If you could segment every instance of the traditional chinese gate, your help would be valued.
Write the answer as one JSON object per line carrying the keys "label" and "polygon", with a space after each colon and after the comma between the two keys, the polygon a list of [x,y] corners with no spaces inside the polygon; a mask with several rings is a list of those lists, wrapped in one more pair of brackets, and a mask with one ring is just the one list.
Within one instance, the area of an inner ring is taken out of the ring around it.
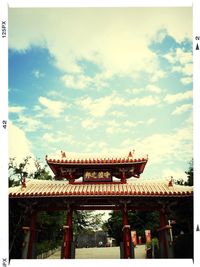
{"label": "traditional chinese gate", "polygon": [[[127,179],[134,177],[139,178],[144,169],[149,158],[133,159],[131,152],[127,158],[74,160],[64,158],[56,160],[46,158],[47,163],[55,175],[55,181],[39,180],[28,180],[20,186],[11,188],[9,190],[10,206],[14,202],[29,209],[30,225],[23,228],[25,235],[22,258],[34,258],[35,230],[37,213],[41,211],[49,211],[66,210],[67,214],[66,223],[63,227],[63,251],[62,256],[65,260],[74,257],[73,248],[73,227],[72,223],[74,210],[121,210],[123,219],[122,232],[123,239],[122,254],[124,259],[133,258],[133,248],[131,238],[131,231],[128,219],[128,210],[135,210],[158,211],[160,214],[160,231],[161,258],[167,258],[172,257],[169,236],[169,232],[170,226],[167,225],[166,214],[167,210],[173,205],[177,204],[181,201],[191,201],[193,192],[191,187],[174,185],[170,182],[162,181],[164,180],[141,181],[137,179],[133,182],[127,182]],[[79,180],[82,176],[82,181]]]}

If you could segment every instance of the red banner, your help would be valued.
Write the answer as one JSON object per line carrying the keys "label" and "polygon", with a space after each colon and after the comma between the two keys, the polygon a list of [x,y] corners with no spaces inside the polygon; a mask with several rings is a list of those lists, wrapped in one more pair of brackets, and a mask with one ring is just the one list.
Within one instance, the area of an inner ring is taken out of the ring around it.
{"label": "red banner", "polygon": [[135,247],[137,244],[137,236],[136,231],[131,231],[131,235],[132,241]]}
{"label": "red banner", "polygon": [[150,241],[151,241],[151,231],[149,230],[145,230],[146,243]]}

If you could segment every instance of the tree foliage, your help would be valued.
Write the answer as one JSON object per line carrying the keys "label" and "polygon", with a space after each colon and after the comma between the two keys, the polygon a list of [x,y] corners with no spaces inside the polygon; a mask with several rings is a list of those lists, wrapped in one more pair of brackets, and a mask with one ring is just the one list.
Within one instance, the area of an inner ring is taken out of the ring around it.
{"label": "tree foliage", "polygon": [[74,228],[73,226],[74,241],[77,241],[78,236],[82,233],[90,233],[94,231],[100,230],[102,227],[103,222],[102,217],[104,214],[99,213],[95,213],[91,211],[84,211],[74,210],[73,217],[73,222]]}
{"label": "tree foliage", "polygon": [[37,224],[36,229],[37,229],[36,250],[36,255],[46,252],[50,250],[58,247],[62,245],[63,239],[63,225],[65,224],[66,218],[66,213],[67,212],[63,211],[45,212],[45,211],[43,212],[38,213],[37,218]]}
{"label": "tree foliage", "polygon": [[47,180],[51,180],[53,179],[51,175],[50,176],[49,171],[46,170],[47,165],[42,166],[41,161],[40,163],[39,159],[35,159],[34,162],[34,166],[35,164],[36,171],[30,175],[33,179]]}
{"label": "tree foliage", "polygon": [[29,156],[28,156],[24,158],[23,162],[22,162],[18,164],[17,165],[16,158],[10,158],[9,163],[8,169],[9,171],[9,187],[19,185],[25,177],[28,177],[28,173],[26,169],[27,165],[29,165],[29,161],[31,157]]}
{"label": "tree foliage", "polygon": [[32,160],[34,161],[35,171],[30,171],[28,167],[30,165],[30,161],[32,158],[29,156],[28,156],[24,158],[22,162],[18,164],[16,161],[16,158],[10,158],[9,161],[9,167],[8,165],[9,173],[9,187],[16,186],[20,185],[22,182],[24,178],[34,179],[47,180],[51,180],[53,179],[49,172],[46,168],[47,168],[47,165],[42,166],[42,163],[37,158]]}
{"label": "tree foliage", "polygon": [[[153,229],[158,228],[159,224],[159,214],[156,212],[133,211],[132,211],[128,211],[128,222],[131,228],[131,230],[136,230],[137,232],[137,236],[141,236],[144,241],[145,235],[145,230],[148,229]],[[110,217],[107,222],[104,223],[104,229],[105,227],[108,231],[109,236],[115,238],[118,245],[122,240],[122,226],[123,228],[122,219],[122,212],[120,211],[113,211],[110,213]]]}
{"label": "tree foliage", "polygon": [[177,184],[182,185],[194,186],[193,185],[193,159],[189,162],[189,166],[187,171],[184,172],[187,174],[187,180],[185,181],[181,178],[174,182]]}
{"label": "tree foliage", "polygon": [[193,186],[193,158],[189,163],[189,167],[188,171],[184,172],[187,174],[187,179],[188,177],[186,185]]}

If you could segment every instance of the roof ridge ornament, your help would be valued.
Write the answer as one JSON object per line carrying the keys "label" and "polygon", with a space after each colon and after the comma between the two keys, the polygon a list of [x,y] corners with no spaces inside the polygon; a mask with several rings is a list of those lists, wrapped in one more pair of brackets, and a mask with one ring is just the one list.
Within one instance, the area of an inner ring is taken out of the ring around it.
{"label": "roof ridge ornament", "polygon": [[129,158],[133,158],[133,154],[135,153],[135,150],[133,150],[129,152],[128,157]]}
{"label": "roof ridge ornament", "polygon": [[23,176],[23,177],[21,181],[21,188],[22,190],[26,188],[26,176]]}
{"label": "roof ridge ornament", "polygon": [[173,187],[173,176],[171,176],[169,181],[168,182],[168,187]]}
{"label": "roof ridge ornament", "polygon": [[62,160],[64,158],[66,158],[66,154],[65,151],[61,151],[61,156]]}

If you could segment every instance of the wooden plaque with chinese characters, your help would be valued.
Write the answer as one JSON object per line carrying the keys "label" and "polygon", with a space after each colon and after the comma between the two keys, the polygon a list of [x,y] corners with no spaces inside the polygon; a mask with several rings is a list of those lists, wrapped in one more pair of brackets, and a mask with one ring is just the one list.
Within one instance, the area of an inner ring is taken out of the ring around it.
{"label": "wooden plaque with chinese characters", "polygon": [[94,170],[87,170],[84,172],[83,181],[86,182],[111,182],[112,180],[112,175],[110,171],[106,170],[102,170],[98,171]]}

